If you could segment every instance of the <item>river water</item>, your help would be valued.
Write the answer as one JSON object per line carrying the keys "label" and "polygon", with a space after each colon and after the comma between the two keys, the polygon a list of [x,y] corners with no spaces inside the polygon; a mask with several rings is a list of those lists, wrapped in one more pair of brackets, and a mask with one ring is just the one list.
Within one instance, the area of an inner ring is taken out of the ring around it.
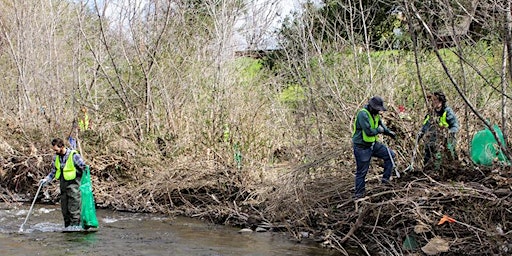
{"label": "river water", "polygon": [[36,204],[21,232],[20,228],[28,213],[29,205],[0,204],[0,256],[37,255],[121,255],[125,256],[138,255],[217,256],[245,255],[258,256],[279,256],[283,255],[306,256],[330,256],[341,255],[337,252],[320,247],[317,243],[304,241],[299,243],[290,240],[285,233],[265,232],[239,233],[239,228],[230,227],[206,223],[196,219],[181,217],[173,217],[151,214],[129,213],[98,209],[97,216],[100,226],[97,232],[87,233],[62,233],[63,223],[59,206]]}

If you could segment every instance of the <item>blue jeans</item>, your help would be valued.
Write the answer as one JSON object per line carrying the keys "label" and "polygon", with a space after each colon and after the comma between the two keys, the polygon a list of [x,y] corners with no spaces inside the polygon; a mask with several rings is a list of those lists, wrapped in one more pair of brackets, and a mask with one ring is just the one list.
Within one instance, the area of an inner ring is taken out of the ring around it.
{"label": "blue jeans", "polygon": [[395,154],[390,148],[388,154],[388,148],[381,143],[377,142],[371,147],[360,147],[356,145],[353,145],[353,150],[357,166],[355,178],[355,197],[360,197],[364,196],[365,192],[365,181],[366,177],[369,167],[372,156],[379,158],[384,160],[384,173],[382,178],[382,182],[388,182],[392,174],[393,164],[389,155],[389,152],[394,159]]}

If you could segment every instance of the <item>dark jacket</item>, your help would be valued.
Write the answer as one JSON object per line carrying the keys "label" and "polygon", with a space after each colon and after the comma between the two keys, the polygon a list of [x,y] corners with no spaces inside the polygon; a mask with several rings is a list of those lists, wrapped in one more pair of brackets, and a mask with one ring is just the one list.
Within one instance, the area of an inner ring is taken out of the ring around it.
{"label": "dark jacket", "polygon": [[458,120],[454,112],[450,107],[446,106],[445,107],[440,110],[442,111],[434,111],[434,116],[431,117],[427,119],[428,115],[424,117],[426,121],[424,121],[421,131],[424,135],[427,131],[431,132],[435,130],[438,127],[434,127],[433,128],[432,123],[434,123],[433,119],[434,119],[436,124],[439,122],[440,116],[441,118],[446,111],[446,121],[448,125],[449,132],[454,134],[458,132],[460,127],[459,124]]}
{"label": "dark jacket", "polygon": [[[356,146],[361,147],[371,147],[373,143],[365,142],[363,139],[363,129],[367,136],[375,136],[379,134],[378,129],[371,128],[370,120],[367,112],[362,109],[358,111],[355,122],[355,131],[353,131],[352,141]],[[378,126],[382,126],[384,129],[384,134],[389,134],[390,130],[384,125],[379,115],[380,114],[372,114],[373,118],[379,116]],[[365,105],[364,108],[370,112],[370,109],[368,105]]]}

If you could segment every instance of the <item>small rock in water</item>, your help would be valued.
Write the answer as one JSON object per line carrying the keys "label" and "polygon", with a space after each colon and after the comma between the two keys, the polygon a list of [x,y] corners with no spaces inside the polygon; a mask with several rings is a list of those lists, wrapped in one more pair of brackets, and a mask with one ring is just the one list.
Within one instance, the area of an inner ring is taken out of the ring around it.
{"label": "small rock in water", "polygon": [[309,237],[309,233],[307,232],[300,232],[301,237],[304,238],[308,238]]}
{"label": "small rock in water", "polygon": [[260,227],[258,227],[254,230],[257,232],[267,232],[267,229]]}
{"label": "small rock in water", "polygon": [[37,211],[40,213],[49,213],[55,210],[53,209],[41,208]]}
{"label": "small rock in water", "polygon": [[16,216],[25,215],[28,213],[28,210],[21,210],[17,212],[16,215]]}
{"label": "small rock in water", "polygon": [[238,233],[249,233],[253,232],[253,230],[249,228],[244,228],[240,230],[239,229]]}
{"label": "small rock in water", "polygon": [[108,218],[103,218],[102,221],[106,223],[113,223],[118,221],[118,220],[114,218],[110,218],[106,217]]}

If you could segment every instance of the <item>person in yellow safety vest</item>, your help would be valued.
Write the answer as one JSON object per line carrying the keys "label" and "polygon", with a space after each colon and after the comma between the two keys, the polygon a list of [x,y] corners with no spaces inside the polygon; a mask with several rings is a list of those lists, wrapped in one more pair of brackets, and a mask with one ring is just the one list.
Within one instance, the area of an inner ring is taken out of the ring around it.
{"label": "person in yellow safety vest", "polygon": [[393,165],[393,161],[391,157],[395,158],[395,153],[385,145],[377,141],[378,134],[383,134],[395,138],[395,133],[391,131],[385,126],[380,117],[380,113],[387,110],[384,106],[384,102],[381,97],[375,96],[370,99],[367,105],[358,112],[353,125],[352,141],[354,154],[356,162],[355,189],[354,199],[358,199],[365,196],[365,181],[372,157],[376,157],[384,160],[384,172],[381,182],[388,185],[392,173]]}
{"label": "person in yellow safety vest", "polygon": [[54,178],[60,181],[60,186],[61,196],[60,200],[65,230],[72,231],[77,231],[81,229],[80,224],[80,213],[81,209],[80,200],[80,192],[79,187],[82,174],[86,167],[85,162],[78,152],[65,147],[63,139],[56,138],[51,141],[52,148],[55,153],[53,160],[52,171],[44,178],[40,182],[41,186],[44,186],[52,181]]}
{"label": "person in yellow safety vest", "polygon": [[429,97],[432,109],[432,116],[428,113],[424,119],[421,131],[419,133],[418,138],[420,139],[425,135],[427,135],[425,146],[424,157],[423,161],[424,165],[428,167],[432,162],[432,158],[438,155],[438,141],[441,137],[443,132],[448,132],[448,135],[442,142],[449,151],[451,155],[452,160],[458,160],[456,149],[456,135],[459,130],[459,123],[457,117],[452,109],[446,105],[447,101],[445,94],[441,91],[437,91],[432,94]]}
{"label": "person in yellow safety vest", "polygon": [[90,122],[86,107],[82,107],[81,110],[82,113],[79,116],[78,121],[79,127],[81,132],[88,130]]}

